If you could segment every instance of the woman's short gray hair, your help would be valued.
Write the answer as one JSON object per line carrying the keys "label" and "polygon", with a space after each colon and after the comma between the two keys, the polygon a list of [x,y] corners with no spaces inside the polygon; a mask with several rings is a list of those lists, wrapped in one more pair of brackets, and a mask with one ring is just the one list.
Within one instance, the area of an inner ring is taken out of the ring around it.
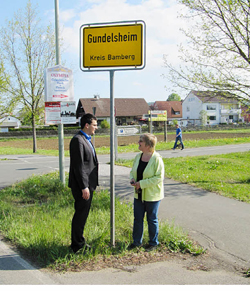
{"label": "woman's short gray hair", "polygon": [[154,135],[150,133],[144,133],[146,134],[142,134],[140,137],[140,139],[142,139],[145,143],[145,145],[151,147],[149,148],[154,149],[156,145],[157,141],[157,137]]}

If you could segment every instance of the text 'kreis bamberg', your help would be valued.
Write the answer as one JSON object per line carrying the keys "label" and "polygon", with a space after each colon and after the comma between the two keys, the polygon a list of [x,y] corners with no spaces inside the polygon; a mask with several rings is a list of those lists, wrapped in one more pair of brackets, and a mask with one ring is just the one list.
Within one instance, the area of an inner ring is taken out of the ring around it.
{"label": "text 'kreis bamberg'", "polygon": [[115,42],[122,42],[133,41],[137,41],[137,34],[130,34],[130,32],[129,32],[126,34],[121,34],[120,32],[117,34],[111,33],[110,35],[106,35],[108,34],[94,36],[91,34],[88,35],[88,43],[98,43]]}

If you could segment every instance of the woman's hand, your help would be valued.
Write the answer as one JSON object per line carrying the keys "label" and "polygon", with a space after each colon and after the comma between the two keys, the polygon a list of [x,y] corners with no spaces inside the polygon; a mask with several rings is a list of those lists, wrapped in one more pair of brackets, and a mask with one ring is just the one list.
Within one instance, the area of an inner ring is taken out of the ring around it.
{"label": "woman's hand", "polygon": [[136,183],[134,179],[131,179],[130,184],[136,188],[138,190],[140,187],[140,182],[139,181],[137,182]]}
{"label": "woman's hand", "polygon": [[134,185],[137,190],[140,188],[140,182],[139,181],[134,184]]}
{"label": "woman's hand", "polygon": [[136,180],[132,179],[131,178],[130,183],[132,186],[135,186],[135,181]]}

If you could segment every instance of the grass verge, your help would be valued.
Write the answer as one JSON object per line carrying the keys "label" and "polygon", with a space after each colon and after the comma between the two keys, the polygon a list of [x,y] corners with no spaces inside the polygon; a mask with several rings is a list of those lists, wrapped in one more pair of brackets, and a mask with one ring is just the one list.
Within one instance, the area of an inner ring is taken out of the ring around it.
{"label": "grass verge", "polygon": [[[91,210],[86,226],[85,233],[87,241],[94,249],[88,254],[73,254],[69,248],[70,242],[71,221],[73,214],[73,199],[69,188],[63,186],[58,178],[58,173],[50,173],[45,175],[33,176],[19,183],[15,184],[0,191],[0,229],[3,236],[18,248],[23,254],[40,267],[63,271],[91,270],[106,267],[112,267],[131,264],[145,263],[162,259],[168,254],[174,252],[190,253],[196,255],[201,254],[204,250],[193,242],[183,230],[171,223],[161,221],[159,238],[160,246],[155,253],[145,253],[143,248],[137,251],[128,251],[127,247],[132,240],[132,232],[133,216],[132,205],[124,203],[117,198],[115,202],[116,212],[116,243],[115,247],[110,246],[110,201],[108,191],[103,190],[95,193]],[[147,243],[148,235],[146,230],[143,243]]]}

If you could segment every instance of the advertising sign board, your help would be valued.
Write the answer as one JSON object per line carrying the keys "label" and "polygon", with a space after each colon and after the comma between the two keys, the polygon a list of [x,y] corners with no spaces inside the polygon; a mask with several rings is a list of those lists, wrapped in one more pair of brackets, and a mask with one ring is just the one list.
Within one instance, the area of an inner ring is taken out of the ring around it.
{"label": "advertising sign board", "polygon": [[75,101],[71,102],[61,102],[61,123],[64,124],[75,124],[76,122],[76,110]]}
{"label": "advertising sign board", "polygon": [[71,70],[60,65],[57,65],[57,66],[45,69],[45,102],[66,101],[74,101],[73,75],[72,70]]}
{"label": "advertising sign board", "polygon": [[133,23],[129,22],[122,22],[115,24],[111,23],[97,24],[87,24],[80,27],[80,42],[81,46],[80,53],[80,66],[83,71],[86,71],[95,69],[100,70],[104,69],[109,70],[113,68],[116,69],[142,69],[145,65],[145,23],[142,21],[137,21]]}
{"label": "advertising sign board", "polygon": [[61,122],[61,116],[60,118],[61,111],[60,102],[45,102],[45,124],[47,125],[60,124]]}
{"label": "advertising sign board", "polygon": [[45,102],[45,123],[46,125],[67,124],[75,124],[76,122],[76,112],[75,101],[71,101],[73,102]]}
{"label": "advertising sign board", "polygon": [[155,110],[151,111],[151,115],[150,112],[149,110],[148,114],[144,114],[143,117],[145,119],[149,121],[151,121],[151,117],[152,115],[152,121],[167,121],[167,111],[158,111]]}

